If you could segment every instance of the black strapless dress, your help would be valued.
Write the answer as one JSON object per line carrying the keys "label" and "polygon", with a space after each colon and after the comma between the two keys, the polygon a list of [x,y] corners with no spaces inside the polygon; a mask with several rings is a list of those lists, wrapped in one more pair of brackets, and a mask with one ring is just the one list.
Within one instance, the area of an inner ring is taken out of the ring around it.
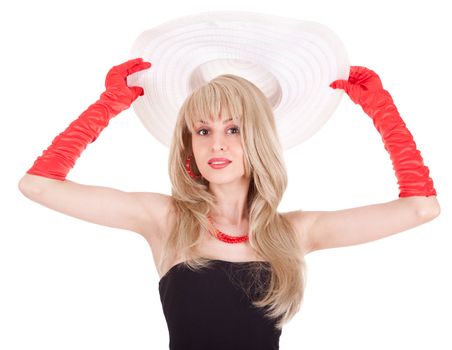
{"label": "black strapless dress", "polygon": [[[276,321],[265,317],[263,310],[253,306],[250,300],[254,300],[260,291],[253,285],[249,283],[251,267],[255,264],[263,264],[270,267],[269,262],[261,261],[233,262],[229,261],[212,259],[210,267],[196,271],[190,269],[182,263],[174,265],[159,281],[159,289],[160,297],[169,332],[169,350],[272,350],[279,349],[279,339],[282,332],[275,327]],[[260,270],[259,278],[269,278],[271,273],[269,268]],[[249,287],[244,289],[243,283]]]}

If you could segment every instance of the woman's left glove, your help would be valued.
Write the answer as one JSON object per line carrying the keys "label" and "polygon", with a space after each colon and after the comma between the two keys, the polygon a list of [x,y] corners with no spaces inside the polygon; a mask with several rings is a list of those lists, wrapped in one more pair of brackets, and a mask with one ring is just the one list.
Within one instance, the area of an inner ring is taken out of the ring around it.
{"label": "woman's left glove", "polygon": [[384,90],[379,76],[373,71],[365,67],[357,66],[351,66],[348,80],[336,80],[329,85],[335,89],[339,88],[344,90],[355,104],[359,104],[362,108],[372,119],[374,124],[381,136],[384,143],[385,148],[390,155],[398,182],[400,192],[398,197],[421,196],[429,196],[436,195],[436,191],[433,186],[433,182],[429,175],[429,171],[428,167],[424,165],[423,160],[418,150],[412,136],[401,117],[388,91]]}

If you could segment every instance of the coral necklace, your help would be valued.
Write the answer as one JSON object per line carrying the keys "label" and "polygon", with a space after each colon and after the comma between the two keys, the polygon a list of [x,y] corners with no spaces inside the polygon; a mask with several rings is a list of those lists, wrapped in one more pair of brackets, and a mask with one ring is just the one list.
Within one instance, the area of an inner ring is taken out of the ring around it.
{"label": "coral necklace", "polygon": [[[248,239],[248,234],[247,234],[240,236],[234,236],[228,235],[222,232],[215,228],[216,232],[215,234],[215,238],[227,243],[239,243],[246,242]],[[213,223],[210,216],[208,216],[209,221],[213,224]]]}

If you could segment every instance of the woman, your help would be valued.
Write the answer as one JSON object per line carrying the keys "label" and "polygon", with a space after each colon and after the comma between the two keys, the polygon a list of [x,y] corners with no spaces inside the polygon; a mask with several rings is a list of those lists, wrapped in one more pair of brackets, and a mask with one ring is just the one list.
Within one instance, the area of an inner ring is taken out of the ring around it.
{"label": "woman", "polygon": [[440,209],[429,173],[388,92],[384,90],[377,74],[364,67],[352,66],[348,81],[339,80],[329,86],[343,89],[372,119],[391,157],[400,188],[399,198],[391,202],[337,211],[295,211],[278,214],[277,209],[287,185],[287,175],[271,107],[262,92],[248,80],[229,74],[217,77],[188,96],[180,110],[170,147],[169,170],[172,186],[172,196],[156,193],[129,193],[109,188],[83,185],[67,180],[66,176],[85,147],[97,138],[110,119],[129,107],[145,91],[140,87],[127,87],[126,76],[151,67],[150,63],[138,58],[111,68],[106,79],[106,91],[62,133],[57,136],[20,181],[19,188],[25,196],[48,207],[87,221],[137,232],[149,241],[160,276],[159,291],[170,334],[170,349],[277,349],[282,326],[298,312],[302,301],[305,284],[304,255],[316,250],[358,244],[382,238],[428,222],[439,215]]}

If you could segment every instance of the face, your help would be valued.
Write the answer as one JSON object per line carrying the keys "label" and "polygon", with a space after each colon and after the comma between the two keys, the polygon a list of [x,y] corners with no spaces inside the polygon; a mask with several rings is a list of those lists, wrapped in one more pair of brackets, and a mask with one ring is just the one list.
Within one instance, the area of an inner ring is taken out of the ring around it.
{"label": "face", "polygon": [[[223,115],[221,120],[205,120],[204,123],[199,120],[195,123],[195,132],[192,136],[192,144],[193,152],[197,167],[204,178],[211,183],[229,183],[241,179],[245,174],[244,167],[243,146],[242,148],[239,126],[227,115]],[[220,168],[213,168],[209,163],[212,158],[226,158],[231,161],[227,166]]]}

